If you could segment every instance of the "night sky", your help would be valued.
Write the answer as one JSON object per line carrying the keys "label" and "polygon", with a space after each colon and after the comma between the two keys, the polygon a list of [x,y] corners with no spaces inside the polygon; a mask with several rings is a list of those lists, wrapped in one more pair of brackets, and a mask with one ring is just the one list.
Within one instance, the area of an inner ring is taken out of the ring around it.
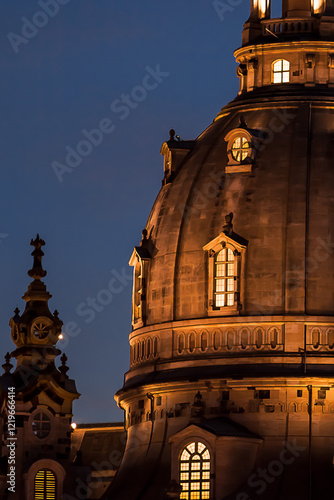
{"label": "night sky", "polygon": [[[249,14],[249,0],[224,0],[216,3],[206,0],[137,1],[131,0],[45,0],[36,1],[15,0],[3,3],[1,10],[1,162],[0,261],[2,290],[0,315],[1,337],[1,355],[13,350],[8,323],[16,306],[23,310],[25,305],[21,298],[31,280],[26,274],[32,263],[30,240],[38,232],[46,242],[44,264],[48,274],[44,280],[51,295],[50,310],[58,309],[64,324],[65,340],[57,345],[68,355],[69,376],[75,379],[82,398],[74,404],[74,420],[79,423],[121,421],[124,416],[114,401],[114,393],[122,386],[124,373],[129,367],[128,335],[131,327],[132,268],[127,265],[134,246],[138,245],[153,202],[161,186],[164,163],[159,150],[173,127],[182,139],[195,139],[212,121],[223,105],[236,96],[238,89],[233,50],[240,46],[242,26]],[[103,292],[111,281],[113,294]]]}

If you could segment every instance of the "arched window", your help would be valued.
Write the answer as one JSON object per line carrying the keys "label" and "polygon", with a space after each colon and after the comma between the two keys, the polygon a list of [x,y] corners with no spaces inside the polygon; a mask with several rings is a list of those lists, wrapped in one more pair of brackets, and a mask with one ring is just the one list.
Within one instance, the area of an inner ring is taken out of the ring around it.
{"label": "arched window", "polygon": [[290,81],[290,65],[289,61],[281,59],[276,61],[272,64],[272,83],[286,83]]}
{"label": "arched window", "polygon": [[180,483],[182,487],[182,492],[180,496],[181,500],[198,500],[210,499],[210,452],[204,444],[200,442],[192,442],[185,447],[181,453],[179,470],[180,478]]}
{"label": "arched window", "polygon": [[34,484],[34,500],[56,500],[56,479],[55,475],[52,471],[47,469],[44,469],[37,472],[35,477]]}
{"label": "arched window", "polygon": [[229,248],[224,248],[216,254],[215,263],[215,291],[214,298],[215,306],[217,307],[234,306],[234,296],[235,286],[234,281],[235,269],[234,256],[233,251]]}
{"label": "arched window", "polygon": [[231,150],[231,154],[233,159],[238,162],[241,162],[245,160],[249,154],[250,148],[250,144],[247,138],[243,136],[240,136],[236,138],[232,144]]}

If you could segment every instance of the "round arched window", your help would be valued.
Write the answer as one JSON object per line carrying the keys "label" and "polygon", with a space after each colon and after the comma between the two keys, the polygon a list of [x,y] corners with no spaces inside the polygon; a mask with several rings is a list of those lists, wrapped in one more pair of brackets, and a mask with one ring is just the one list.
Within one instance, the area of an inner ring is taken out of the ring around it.
{"label": "round arched window", "polygon": [[39,412],[34,415],[34,417],[32,423],[32,429],[34,434],[37,438],[42,439],[46,438],[50,433],[51,429],[51,422],[49,417],[43,412]]}
{"label": "round arched window", "polygon": [[56,500],[56,478],[54,473],[50,470],[43,469],[37,472],[35,477],[34,486],[35,493],[34,494],[34,500],[43,500],[45,499],[50,500]]}
{"label": "round arched window", "polygon": [[248,155],[250,149],[250,145],[248,140],[245,136],[241,136],[236,138],[232,144],[231,152],[232,156],[232,157],[235,161],[240,162],[246,159]]}
{"label": "round arched window", "polygon": [[197,499],[202,500],[210,498],[210,453],[206,445],[200,442],[192,442],[185,447],[181,453],[179,470],[180,478],[180,483],[182,487],[182,491],[180,499],[189,500]]}

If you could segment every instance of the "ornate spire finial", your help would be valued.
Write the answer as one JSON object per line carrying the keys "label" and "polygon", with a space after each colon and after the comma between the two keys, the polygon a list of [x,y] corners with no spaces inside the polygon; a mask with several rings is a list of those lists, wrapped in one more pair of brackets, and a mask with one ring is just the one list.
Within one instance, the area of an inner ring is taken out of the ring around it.
{"label": "ornate spire finial", "polygon": [[5,374],[9,374],[13,366],[9,361],[10,361],[11,357],[8,351],[7,354],[5,356],[5,360],[6,362],[2,366],[5,372]]}
{"label": "ornate spire finial", "polygon": [[68,358],[67,357],[65,354],[64,352],[60,359],[62,364],[59,368],[59,370],[63,376],[67,377],[67,375],[66,375],[69,369],[69,368],[66,364]]}
{"label": "ornate spire finial", "polygon": [[225,215],[225,224],[223,227],[223,232],[227,235],[231,235],[233,232],[233,224],[232,222],[233,218],[233,214],[232,212],[227,215]]}
{"label": "ornate spire finial", "polygon": [[146,229],[143,229],[142,232],[142,239],[140,243],[140,246],[144,246],[145,247],[148,241],[147,235],[148,233]]}
{"label": "ornate spire finial", "polygon": [[172,141],[176,140],[175,139],[175,130],[173,129],[172,128],[169,132],[171,142]]}
{"label": "ornate spire finial", "polygon": [[247,125],[245,121],[243,116],[241,114],[239,121],[239,127],[242,128],[247,128]]}
{"label": "ornate spire finial", "polygon": [[44,252],[42,251],[41,247],[45,245],[45,241],[40,238],[38,233],[35,240],[31,239],[30,245],[35,247],[34,251],[30,254],[34,257],[33,268],[28,271],[28,275],[33,278],[39,280],[46,276],[47,272],[42,268],[42,257],[44,256]]}

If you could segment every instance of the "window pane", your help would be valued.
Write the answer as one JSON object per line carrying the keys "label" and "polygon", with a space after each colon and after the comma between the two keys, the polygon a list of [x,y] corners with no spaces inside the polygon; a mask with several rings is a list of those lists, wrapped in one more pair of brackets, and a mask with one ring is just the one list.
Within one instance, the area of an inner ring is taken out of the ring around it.
{"label": "window pane", "polygon": [[289,61],[285,60],[283,60],[282,63],[282,67],[283,71],[288,71],[289,69],[290,64]]}
{"label": "window pane", "polygon": [[227,305],[229,306],[233,306],[234,304],[234,294],[228,294],[227,297]]}
{"label": "window pane", "polygon": [[227,267],[227,275],[230,276],[234,276],[234,264],[232,263],[233,264],[228,264]]}
{"label": "window pane", "polygon": [[219,280],[216,280],[216,290],[217,292],[221,292],[225,291],[225,280],[221,279],[217,279]]}
{"label": "window pane", "polygon": [[191,490],[200,490],[200,482],[192,482],[191,485]]}
{"label": "window pane", "polygon": [[226,257],[225,258],[226,254],[226,249],[224,249],[220,251],[217,256],[216,260],[222,262],[220,261],[225,261]]}
{"label": "window pane", "polygon": [[201,453],[202,453],[203,449],[204,451],[206,447],[205,446],[203,443],[198,443],[198,452]]}
{"label": "window pane", "polygon": [[230,291],[234,291],[234,279],[228,279],[227,282],[227,291],[232,292]]}
{"label": "window pane", "polygon": [[281,73],[274,73],[273,78],[274,76],[274,83],[281,83],[282,76]]}
{"label": "window pane", "polygon": [[219,295],[219,294],[215,296],[215,303],[216,307],[221,307],[225,306],[225,296],[223,295]]}
{"label": "window pane", "polygon": [[278,60],[280,61],[276,61],[274,64],[274,72],[279,72],[282,68],[282,60]]}
{"label": "window pane", "polygon": [[188,460],[190,456],[190,454],[186,451],[188,450],[184,450],[182,453],[181,458],[181,460]]}
{"label": "window pane", "polygon": [[210,455],[209,450],[207,450],[202,454],[202,458],[206,460],[210,459]]}
{"label": "window pane", "polygon": [[190,444],[187,447],[187,449],[190,453],[194,453],[195,451],[195,444],[194,442]]}
{"label": "window pane", "polygon": [[289,72],[284,72],[283,75],[283,83],[285,83],[289,82]]}
{"label": "window pane", "polygon": [[224,264],[217,264],[216,267],[216,275],[217,277],[221,276],[225,276],[225,271],[226,265]]}

